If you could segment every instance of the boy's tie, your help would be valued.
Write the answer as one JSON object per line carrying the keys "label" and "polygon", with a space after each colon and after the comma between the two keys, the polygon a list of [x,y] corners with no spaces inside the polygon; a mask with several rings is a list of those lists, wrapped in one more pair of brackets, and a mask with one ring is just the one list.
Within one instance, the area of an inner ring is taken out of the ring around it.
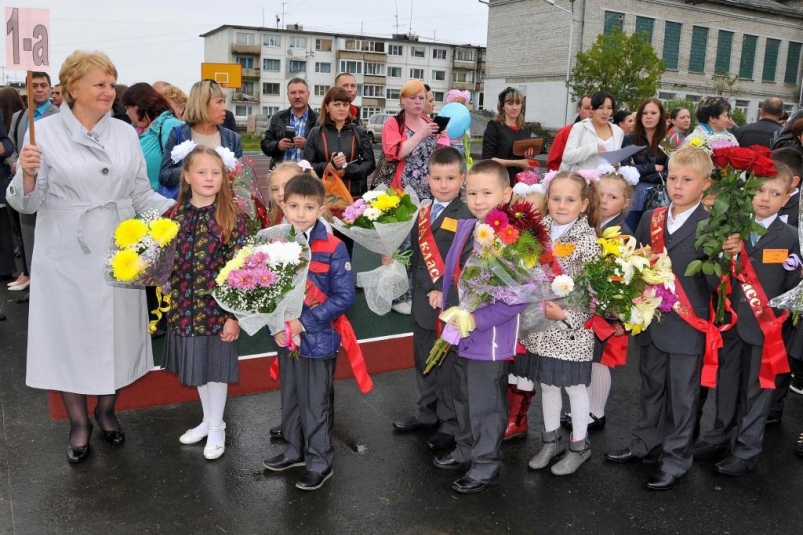
{"label": "boy's tie", "polygon": [[445,207],[443,205],[439,204],[433,204],[430,216],[431,222],[431,224],[434,224],[438,217]]}

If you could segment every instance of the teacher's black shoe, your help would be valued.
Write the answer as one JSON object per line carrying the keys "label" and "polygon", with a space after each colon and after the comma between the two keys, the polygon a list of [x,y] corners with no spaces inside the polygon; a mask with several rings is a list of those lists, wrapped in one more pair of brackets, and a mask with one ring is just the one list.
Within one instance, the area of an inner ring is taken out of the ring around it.
{"label": "teacher's black shoe", "polygon": [[77,464],[85,460],[88,455],[89,451],[89,440],[91,436],[93,428],[93,425],[91,421],[89,421],[89,432],[87,437],[87,441],[86,445],[80,447],[74,448],[69,444],[68,449],[67,455],[69,463]]}
{"label": "teacher's black shoe", "polygon": [[281,425],[279,425],[274,427],[270,428],[269,433],[271,439],[278,439],[283,440],[284,438],[282,429]]}
{"label": "teacher's black shoe", "polygon": [[495,479],[487,483],[478,481],[468,476],[464,476],[452,483],[452,489],[457,492],[465,494],[478,493],[483,491],[490,486],[496,483]]}
{"label": "teacher's black shoe", "polygon": [[648,477],[646,484],[647,488],[651,490],[669,490],[675,487],[679,481],[680,477],[659,470]]}
{"label": "teacher's black shoe", "polygon": [[714,467],[715,471],[721,474],[734,477],[742,476],[752,469],[752,466],[750,465],[744,460],[733,455],[732,455],[717,463]]}
{"label": "teacher's black shoe", "polygon": [[333,474],[332,468],[322,473],[311,471],[306,471],[302,477],[297,482],[295,486],[300,490],[311,491],[319,489]]}
{"label": "teacher's black shoe", "polygon": [[29,303],[29,293],[26,293],[25,295],[19,298],[15,301],[16,303],[21,304]]}
{"label": "teacher's black shoe", "polygon": [[425,428],[431,428],[437,426],[438,422],[430,424],[425,424],[419,421],[413,416],[408,416],[408,417],[396,420],[392,423],[394,430],[401,432],[410,432]]}
{"label": "teacher's black shoe", "polygon": [[622,464],[639,461],[642,459],[633,453],[629,448],[625,448],[625,449],[614,451],[606,454],[606,459],[609,461],[618,463]]}
{"label": "teacher's black shoe", "polygon": [[288,458],[282,453],[263,462],[263,465],[266,469],[277,472],[286,470],[295,467],[304,466],[305,462],[303,458],[292,460]]}
{"label": "teacher's black shoe", "polygon": [[427,445],[430,450],[439,450],[448,449],[453,447],[455,443],[454,437],[450,434],[439,431],[432,436],[427,440]]}
{"label": "teacher's black shoe", "polygon": [[440,457],[436,457],[433,461],[434,466],[441,469],[448,470],[452,470],[465,469],[469,467],[469,463],[462,463],[454,459],[451,454]]}

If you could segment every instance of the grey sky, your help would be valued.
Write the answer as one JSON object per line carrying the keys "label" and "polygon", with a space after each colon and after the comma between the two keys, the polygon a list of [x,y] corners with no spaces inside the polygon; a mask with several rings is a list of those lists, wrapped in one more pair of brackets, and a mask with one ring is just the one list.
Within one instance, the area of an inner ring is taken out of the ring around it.
{"label": "grey sky", "polygon": [[[203,59],[203,39],[198,36],[223,24],[262,26],[264,20],[266,26],[276,28],[276,15],[282,16],[282,2],[278,0],[265,1],[245,0],[131,0],[127,2],[91,0],[8,0],[7,6],[25,8],[49,8],[51,12],[51,77],[56,81],[61,63],[68,54],[77,49],[105,51],[119,70],[119,82],[127,84],[165,79],[188,91],[190,86],[200,78],[200,64]],[[330,0],[285,0],[285,23],[298,23],[308,30],[349,33],[388,36],[396,31],[396,4],[398,8],[399,33],[406,33],[409,28],[422,39],[486,45],[488,6],[475,0],[345,0],[336,3]],[[0,70],[11,81],[24,79],[24,71]],[[5,67],[5,38],[0,60]],[[332,5],[345,6],[334,10]]]}

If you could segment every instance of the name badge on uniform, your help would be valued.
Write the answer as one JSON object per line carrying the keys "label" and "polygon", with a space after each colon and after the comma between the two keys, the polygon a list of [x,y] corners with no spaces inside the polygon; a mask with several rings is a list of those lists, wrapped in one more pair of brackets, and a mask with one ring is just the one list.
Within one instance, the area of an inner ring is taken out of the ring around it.
{"label": "name badge on uniform", "polygon": [[446,230],[452,232],[456,232],[458,223],[456,219],[445,217],[440,227],[441,229]]}
{"label": "name badge on uniform", "polygon": [[764,264],[780,264],[784,263],[787,259],[789,255],[788,249],[764,249],[763,252],[763,258],[762,260]]}
{"label": "name badge on uniform", "polygon": [[555,255],[562,258],[569,256],[573,253],[576,247],[576,244],[570,243],[555,243],[553,247]]}

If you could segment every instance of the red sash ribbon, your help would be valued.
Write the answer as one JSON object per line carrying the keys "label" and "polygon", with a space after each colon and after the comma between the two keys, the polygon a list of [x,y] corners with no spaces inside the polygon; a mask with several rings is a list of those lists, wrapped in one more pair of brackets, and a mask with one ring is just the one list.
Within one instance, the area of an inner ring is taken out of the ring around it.
{"label": "red sash ribbon", "polygon": [[[678,300],[673,307],[673,311],[690,326],[705,335],[705,347],[701,377],[701,385],[710,388],[715,388],[718,364],[718,350],[724,346],[720,330],[714,323],[714,310],[709,300],[710,316],[708,321],[698,317],[694,314],[693,309],[676,273],[675,274],[675,289]],[[666,217],[669,207],[659,207],[653,211],[650,226],[650,234],[653,250],[661,251],[665,250],[664,235]]]}
{"label": "red sash ribbon", "polygon": [[742,243],[742,250],[740,256],[742,271],[737,274],[735,269],[732,269],[732,274],[739,282],[744,296],[751,309],[764,336],[764,342],[762,350],[761,365],[759,377],[760,386],[764,389],[775,389],[775,379],[776,375],[790,372],[786,349],[782,337],[782,326],[789,314],[785,309],[778,317],[768,305],[769,300],[758,278]]}
{"label": "red sash ribbon", "polygon": [[[366,393],[372,390],[373,383],[368,373],[364,358],[352,326],[345,315],[341,315],[332,323],[332,327],[337,331],[341,338],[341,343],[346,353],[352,372],[361,392]],[[318,287],[308,280],[306,285],[305,302],[310,307],[316,306],[323,303],[328,297]],[[272,380],[278,380],[279,374],[279,363],[277,357],[271,365],[269,373]]]}
{"label": "red sash ribbon", "polygon": [[614,327],[599,315],[595,314],[585,323],[584,328],[593,330],[596,337],[602,342],[607,342],[600,363],[611,368],[627,364],[628,336],[622,335],[616,337]]}
{"label": "red sash ribbon", "polygon": [[444,262],[436,243],[430,220],[430,216],[432,204],[420,208],[419,212],[418,221],[418,232],[419,250],[421,254],[422,260],[433,283],[434,284],[442,277],[445,269]]}

